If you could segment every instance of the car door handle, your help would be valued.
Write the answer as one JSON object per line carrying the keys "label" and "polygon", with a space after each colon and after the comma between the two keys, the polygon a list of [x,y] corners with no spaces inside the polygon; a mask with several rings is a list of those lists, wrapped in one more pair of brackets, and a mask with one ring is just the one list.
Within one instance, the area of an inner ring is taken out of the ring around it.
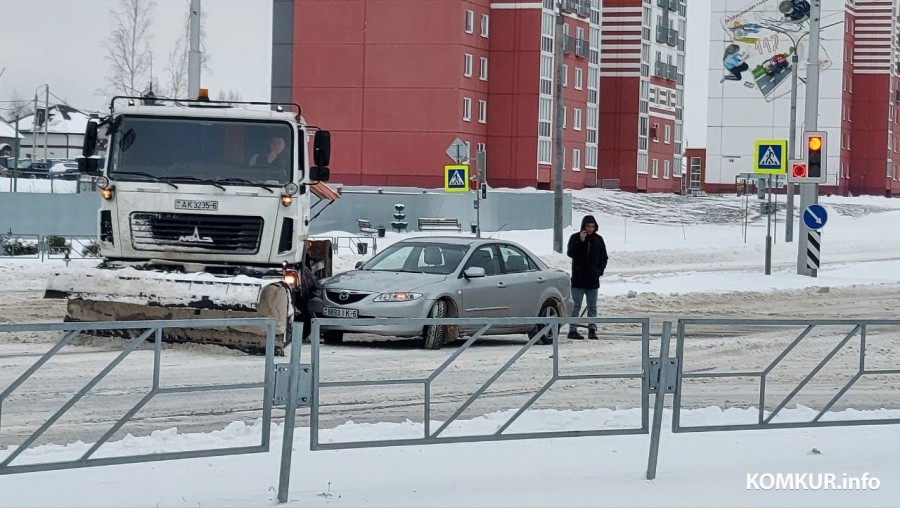
{"label": "car door handle", "polygon": [[507,286],[502,282],[498,282],[497,287],[503,289],[507,288],[509,286]]}
{"label": "car door handle", "polygon": [[537,280],[539,284],[542,284],[546,282],[546,280],[542,277],[538,277]]}

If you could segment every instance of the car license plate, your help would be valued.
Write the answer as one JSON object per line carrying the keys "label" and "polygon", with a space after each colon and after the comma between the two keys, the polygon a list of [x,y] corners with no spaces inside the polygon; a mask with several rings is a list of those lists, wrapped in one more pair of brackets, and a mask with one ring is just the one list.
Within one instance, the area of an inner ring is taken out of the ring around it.
{"label": "car license plate", "polygon": [[184,200],[175,200],[175,209],[184,210],[195,210],[214,211],[218,211],[218,201],[206,201]]}
{"label": "car license plate", "polygon": [[358,310],[354,309],[347,309],[331,307],[324,307],[323,312],[324,317],[349,318],[358,318]]}

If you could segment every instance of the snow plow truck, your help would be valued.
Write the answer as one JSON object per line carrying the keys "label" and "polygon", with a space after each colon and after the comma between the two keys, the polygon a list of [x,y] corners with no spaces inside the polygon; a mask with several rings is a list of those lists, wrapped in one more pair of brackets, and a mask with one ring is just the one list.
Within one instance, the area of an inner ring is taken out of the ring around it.
{"label": "snow plow truck", "polygon": [[[73,266],[50,276],[45,298],[67,298],[67,321],[119,321],[198,318],[269,317],[276,321],[276,351],[281,352],[289,340],[294,320],[309,321],[316,280],[331,276],[332,249],[330,240],[311,240],[309,234],[312,196],[331,202],[339,195],[323,183],[329,179],[330,133],[305,124],[298,104],[210,101],[202,89],[197,99],[181,100],[117,96],[110,101],[110,116],[92,119],[87,126],[79,172],[95,177],[100,196],[97,242],[103,262],[91,268]],[[167,329],[165,341],[217,344],[250,352],[265,351],[266,337],[263,327],[239,327],[232,329]],[[106,127],[106,164],[99,168],[99,129]]]}

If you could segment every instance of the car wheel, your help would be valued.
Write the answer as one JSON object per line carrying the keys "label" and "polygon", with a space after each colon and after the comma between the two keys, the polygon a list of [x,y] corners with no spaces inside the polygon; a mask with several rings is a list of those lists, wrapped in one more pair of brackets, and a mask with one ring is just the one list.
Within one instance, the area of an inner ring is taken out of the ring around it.
{"label": "car wheel", "polygon": [[[543,304],[538,314],[538,317],[556,318],[561,316],[560,315],[556,302],[552,300],[546,300]],[[542,344],[548,345],[553,343],[553,331],[552,327],[539,339]],[[545,325],[535,325],[534,329],[527,333],[530,340],[533,338],[543,329]],[[555,332],[558,336],[561,327],[557,324]]]}
{"label": "car wheel", "polygon": [[326,345],[340,345],[343,341],[343,332],[339,331],[327,330],[321,332],[322,340]]}
{"label": "car wheel", "polygon": [[[443,345],[448,335],[448,325],[429,325],[424,328],[423,334],[424,342],[424,348],[433,350],[440,349]],[[429,318],[443,318],[447,317],[447,302],[443,300],[439,300],[435,302],[428,315]]]}

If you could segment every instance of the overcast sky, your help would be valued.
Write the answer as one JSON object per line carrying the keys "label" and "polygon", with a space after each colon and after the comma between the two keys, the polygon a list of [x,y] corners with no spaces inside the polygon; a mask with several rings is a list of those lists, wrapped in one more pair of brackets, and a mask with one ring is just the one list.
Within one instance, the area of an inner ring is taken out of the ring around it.
{"label": "overcast sky", "polygon": [[[3,0],[3,27],[0,31],[0,69],[6,68],[0,79],[0,101],[19,99],[33,100],[36,88],[49,84],[51,93],[76,108],[88,110],[106,110],[108,99],[96,91],[105,86],[109,65],[105,46],[113,19],[109,11],[119,5],[119,0]],[[206,42],[210,69],[202,73],[201,82],[215,98],[219,91],[237,89],[244,100],[268,99],[270,92],[271,62],[271,0],[201,0],[207,31]],[[706,135],[706,99],[710,0],[690,0],[688,7],[685,136],[690,147],[704,147]],[[154,75],[163,78],[168,55],[181,31],[190,0],[157,0],[153,29]],[[0,108],[9,106],[0,102]]]}

